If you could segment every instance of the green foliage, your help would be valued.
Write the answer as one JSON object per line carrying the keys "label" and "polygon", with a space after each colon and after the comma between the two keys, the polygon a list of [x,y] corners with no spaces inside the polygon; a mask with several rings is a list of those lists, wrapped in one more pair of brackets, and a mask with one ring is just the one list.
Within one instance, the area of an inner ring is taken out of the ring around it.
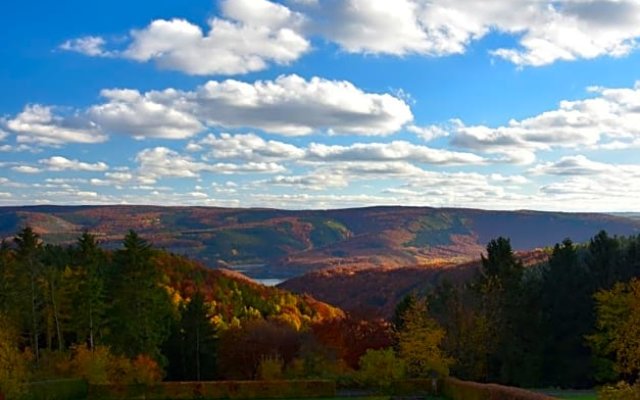
{"label": "green foliage", "polygon": [[457,216],[446,213],[438,213],[428,216],[420,217],[409,226],[409,230],[415,233],[415,238],[405,245],[410,246],[421,247],[447,245],[451,244],[451,235],[461,234],[469,234],[469,229],[465,224],[463,219]]}
{"label": "green foliage", "polygon": [[406,370],[406,364],[402,359],[398,358],[392,348],[388,348],[377,350],[369,350],[360,358],[360,368],[356,376],[357,381],[362,385],[369,388],[378,388],[382,390],[389,390],[395,382],[405,378]]}
{"label": "green foliage", "polygon": [[110,311],[112,323],[108,342],[116,352],[132,357],[142,354],[148,354],[159,360],[161,359],[160,346],[168,336],[170,319],[172,315],[172,306],[166,290],[161,285],[161,277],[160,273],[152,262],[153,251],[148,243],[131,230],[124,238],[124,248],[116,253],[112,282],[113,303]]}
{"label": "green foliage", "polygon": [[[634,279],[627,284],[617,283],[612,289],[599,291],[595,296],[597,304],[597,331],[589,337],[589,341],[596,354],[600,357],[601,365],[613,367],[613,371],[600,371],[604,378],[610,378],[614,376],[611,372],[635,377],[640,374],[640,279]],[[607,364],[606,359],[613,362]]]}

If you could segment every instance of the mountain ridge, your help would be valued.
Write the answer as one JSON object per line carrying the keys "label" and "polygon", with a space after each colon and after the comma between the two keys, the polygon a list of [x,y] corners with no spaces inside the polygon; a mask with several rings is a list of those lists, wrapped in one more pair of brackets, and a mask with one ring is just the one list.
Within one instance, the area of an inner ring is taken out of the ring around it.
{"label": "mountain ridge", "polygon": [[157,246],[178,254],[196,258],[211,267],[228,267],[240,264],[258,264],[257,273],[276,277],[289,278],[314,270],[329,268],[361,269],[374,267],[395,268],[411,266],[449,266],[476,259],[489,240],[498,236],[510,237],[515,250],[524,251],[551,245],[568,237],[584,242],[595,232],[604,229],[612,234],[625,235],[640,233],[640,220],[629,216],[600,213],[576,213],[523,210],[519,211],[400,206],[376,206],[357,208],[318,210],[288,210],[268,208],[240,208],[185,206],[108,205],[102,206],[83,205],[79,206],[42,205],[0,207],[0,237],[8,238],[24,226],[30,225],[47,241],[53,243],[71,243],[83,229],[95,234],[106,248],[118,247],[121,236],[130,229],[136,230]]}

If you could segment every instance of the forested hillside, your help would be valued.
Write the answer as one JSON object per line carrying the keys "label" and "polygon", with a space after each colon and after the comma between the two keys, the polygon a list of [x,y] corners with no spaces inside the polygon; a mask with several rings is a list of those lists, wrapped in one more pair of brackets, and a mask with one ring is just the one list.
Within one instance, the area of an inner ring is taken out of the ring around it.
{"label": "forested hillside", "polygon": [[497,236],[510,237],[515,250],[527,250],[549,246],[569,236],[578,242],[586,241],[593,232],[605,229],[612,234],[628,235],[640,232],[640,220],[621,215],[518,211],[489,211],[466,209],[443,209],[423,207],[378,207],[336,210],[230,209],[199,207],[97,206],[67,207],[43,206],[39,207],[0,207],[0,236],[8,238],[28,224],[49,243],[71,244],[85,228],[95,234],[106,247],[116,248],[129,229],[135,230],[156,246],[203,261],[209,266],[236,264],[264,264],[268,274],[284,278],[299,275],[310,270],[332,267],[363,268],[367,267],[446,266],[477,259],[487,242]]}

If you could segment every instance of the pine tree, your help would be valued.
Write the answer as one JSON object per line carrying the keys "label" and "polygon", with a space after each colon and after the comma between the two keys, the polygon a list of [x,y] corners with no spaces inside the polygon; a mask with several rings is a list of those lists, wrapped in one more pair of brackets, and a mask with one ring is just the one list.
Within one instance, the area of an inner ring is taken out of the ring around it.
{"label": "pine tree", "polygon": [[40,258],[42,251],[42,243],[40,238],[30,227],[26,227],[13,239],[17,246],[17,260],[18,264],[27,278],[28,284],[29,311],[30,321],[29,335],[37,366],[39,363],[40,357],[39,346],[39,336],[41,332],[40,324],[41,318],[42,294],[39,286],[39,282],[42,272],[42,263]]}
{"label": "pine tree", "polygon": [[112,300],[110,342],[115,350],[130,357],[145,354],[153,357],[157,360],[161,361],[160,346],[167,337],[171,313],[171,305],[167,292],[161,285],[162,277],[152,261],[153,251],[150,244],[141,238],[134,231],[130,231],[123,240],[124,248],[116,253],[112,279]]}

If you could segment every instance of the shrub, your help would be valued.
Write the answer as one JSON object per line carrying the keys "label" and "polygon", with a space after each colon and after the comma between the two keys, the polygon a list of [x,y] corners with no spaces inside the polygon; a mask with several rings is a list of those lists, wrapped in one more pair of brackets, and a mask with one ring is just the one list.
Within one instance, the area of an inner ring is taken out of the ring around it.
{"label": "shrub", "polygon": [[133,361],[125,357],[112,354],[107,346],[98,346],[91,350],[84,346],[78,346],[73,349],[72,355],[70,363],[71,367],[70,375],[85,380],[91,384],[151,384],[160,381],[163,375],[162,371],[155,360],[148,356],[144,355],[139,355]]}
{"label": "shrub", "polygon": [[355,377],[359,383],[368,387],[376,387],[385,390],[390,388],[394,382],[404,378],[406,370],[406,366],[403,360],[399,359],[391,348],[377,350],[368,350],[360,359],[360,368]]}
{"label": "shrub", "polygon": [[8,399],[18,398],[23,394],[25,389],[24,384],[28,377],[28,373],[26,360],[15,344],[15,333],[5,324],[0,321],[0,399],[4,396]]}
{"label": "shrub", "polygon": [[621,382],[615,385],[604,386],[598,393],[598,398],[602,400],[640,400],[640,383],[636,383],[636,385],[632,386],[625,382]]}
{"label": "shrub", "polygon": [[283,378],[283,371],[284,363],[281,357],[275,356],[266,356],[262,358],[258,367],[258,378],[261,380],[279,380]]}
{"label": "shrub", "polygon": [[97,346],[93,351],[84,346],[78,346],[73,349],[71,364],[71,370],[73,376],[84,379],[91,384],[103,384],[109,382],[108,370],[112,355],[107,347],[101,346]]}
{"label": "shrub", "polygon": [[161,381],[163,377],[163,371],[155,360],[149,356],[145,355],[138,355],[131,363],[131,368],[130,375],[134,383],[139,384],[152,384]]}

